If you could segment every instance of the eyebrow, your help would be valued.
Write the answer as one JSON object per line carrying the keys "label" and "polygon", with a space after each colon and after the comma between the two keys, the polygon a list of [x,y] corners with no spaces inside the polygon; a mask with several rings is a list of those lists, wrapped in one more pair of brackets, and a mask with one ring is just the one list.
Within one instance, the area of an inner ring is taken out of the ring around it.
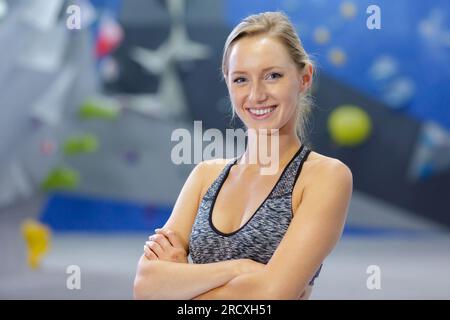
{"label": "eyebrow", "polygon": [[[273,69],[282,69],[282,67],[280,66],[271,66],[266,68],[265,68],[262,70],[263,72],[266,71]],[[243,74],[247,72],[243,71],[237,70],[237,71],[232,72],[232,74]]]}

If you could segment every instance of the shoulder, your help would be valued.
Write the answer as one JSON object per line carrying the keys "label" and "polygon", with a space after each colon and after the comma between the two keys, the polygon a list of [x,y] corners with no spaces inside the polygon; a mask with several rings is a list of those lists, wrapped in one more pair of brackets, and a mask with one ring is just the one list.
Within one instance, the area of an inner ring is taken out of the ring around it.
{"label": "shoulder", "polygon": [[229,159],[220,158],[216,159],[204,160],[197,165],[196,169],[202,172],[203,174],[208,175],[216,175],[216,173],[222,171],[228,163],[235,159]]}
{"label": "shoulder", "polygon": [[220,174],[228,163],[234,160],[233,158],[229,159],[220,158],[216,159],[204,160],[197,164],[193,171],[194,175],[200,179],[202,184],[202,189],[201,196],[205,193],[207,188],[209,187]]}
{"label": "shoulder", "polygon": [[345,221],[352,195],[353,189],[353,180],[352,173],[348,166],[338,159],[327,157],[316,153],[305,161],[305,165],[309,162],[309,166],[305,176],[298,206],[295,207],[294,218],[301,221],[296,224],[297,228],[301,229],[308,225],[314,225],[317,223],[323,226],[317,228],[336,236],[341,229]]}
{"label": "shoulder", "polygon": [[193,169],[191,173],[191,175],[192,175],[199,178],[206,178],[210,175],[219,170],[219,171],[223,169],[226,165],[226,164],[232,160],[233,159],[212,159],[210,160],[204,160],[198,163]]}
{"label": "shoulder", "polygon": [[228,159],[222,158],[217,158],[219,159],[215,159],[205,160],[200,163],[200,165],[205,166],[222,166],[222,168],[228,163],[233,160],[235,159],[233,158]]}
{"label": "shoulder", "polygon": [[348,166],[338,159],[322,155],[316,152],[311,152],[307,160],[304,164],[305,169],[308,180],[308,184],[312,184],[323,183],[327,181],[331,183],[351,183],[353,179],[352,172]]}
{"label": "shoulder", "polygon": [[341,161],[335,158],[325,156],[316,152],[311,152],[306,161],[304,162],[301,174],[294,189],[294,208],[297,208],[305,199],[305,197],[321,197],[323,200],[326,195],[333,197],[335,196],[341,199],[348,199],[352,192],[353,186],[353,176],[349,167]]}

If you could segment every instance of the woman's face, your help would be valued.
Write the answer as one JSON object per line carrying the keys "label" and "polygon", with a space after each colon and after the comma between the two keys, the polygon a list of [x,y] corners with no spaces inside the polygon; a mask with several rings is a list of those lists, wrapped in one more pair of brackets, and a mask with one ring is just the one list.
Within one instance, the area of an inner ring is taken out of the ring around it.
{"label": "woman's face", "polygon": [[278,129],[295,133],[296,121],[296,111],[299,93],[306,88],[301,74],[285,48],[279,41],[272,37],[265,35],[260,36],[245,37],[237,41],[232,47],[229,55],[228,66],[228,72],[225,76],[232,104],[236,112],[248,129]]}

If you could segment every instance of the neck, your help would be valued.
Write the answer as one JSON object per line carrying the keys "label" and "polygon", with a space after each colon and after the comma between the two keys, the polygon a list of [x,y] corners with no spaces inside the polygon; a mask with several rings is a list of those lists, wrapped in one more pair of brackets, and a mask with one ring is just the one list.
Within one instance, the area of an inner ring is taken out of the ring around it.
{"label": "neck", "polygon": [[246,150],[240,159],[239,164],[257,170],[266,169],[266,172],[274,173],[274,168],[284,167],[285,163],[290,160],[295,152],[299,149],[302,144],[295,132],[291,133],[288,133],[280,131],[271,132],[270,130],[262,131],[248,130],[248,141]]}

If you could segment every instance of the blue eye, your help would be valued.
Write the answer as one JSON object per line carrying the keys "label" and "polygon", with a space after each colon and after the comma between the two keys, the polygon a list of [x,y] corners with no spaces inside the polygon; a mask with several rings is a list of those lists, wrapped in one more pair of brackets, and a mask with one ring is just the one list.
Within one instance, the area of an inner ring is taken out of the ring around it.
{"label": "blue eye", "polygon": [[267,79],[271,80],[274,79],[281,78],[283,75],[279,73],[275,72],[271,73],[267,76]]}
{"label": "blue eye", "polygon": [[234,79],[233,82],[239,84],[245,81],[245,78],[241,77]]}

